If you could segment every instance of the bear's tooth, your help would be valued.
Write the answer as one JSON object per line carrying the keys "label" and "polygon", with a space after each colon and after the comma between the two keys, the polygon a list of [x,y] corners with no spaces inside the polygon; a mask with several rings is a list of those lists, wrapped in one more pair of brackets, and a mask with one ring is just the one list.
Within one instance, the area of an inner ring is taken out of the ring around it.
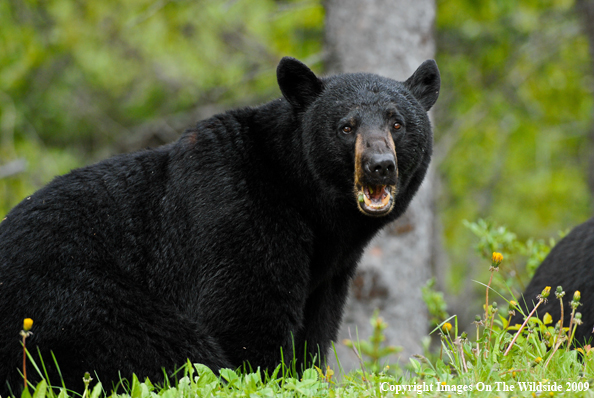
{"label": "bear's tooth", "polygon": [[372,202],[366,193],[364,196],[363,194],[364,198],[364,202],[366,206],[370,207],[374,207],[373,203]]}

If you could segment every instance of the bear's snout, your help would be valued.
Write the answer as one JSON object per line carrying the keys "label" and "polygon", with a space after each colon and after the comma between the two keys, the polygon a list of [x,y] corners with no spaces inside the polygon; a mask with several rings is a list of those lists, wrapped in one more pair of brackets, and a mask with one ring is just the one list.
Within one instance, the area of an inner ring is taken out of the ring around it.
{"label": "bear's snout", "polygon": [[369,181],[378,185],[386,185],[395,183],[396,171],[396,160],[393,153],[371,153],[364,167],[369,176],[368,177]]}
{"label": "bear's snout", "polygon": [[379,185],[395,185],[397,180],[397,162],[394,142],[388,134],[376,133],[364,134],[361,135],[361,144],[355,149],[361,152],[360,157],[360,166],[364,174],[360,176],[362,181],[368,184]]}

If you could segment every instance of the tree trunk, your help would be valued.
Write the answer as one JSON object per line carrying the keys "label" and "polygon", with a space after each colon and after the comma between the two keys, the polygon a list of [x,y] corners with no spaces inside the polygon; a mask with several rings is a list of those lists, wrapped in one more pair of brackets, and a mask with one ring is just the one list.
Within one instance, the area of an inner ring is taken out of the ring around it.
{"label": "tree trunk", "polygon": [[[407,362],[410,355],[422,353],[421,338],[428,333],[427,309],[421,297],[421,288],[431,276],[432,246],[434,232],[433,183],[434,170],[430,168],[427,177],[404,215],[389,226],[372,241],[361,261],[357,275],[351,287],[351,293],[336,346],[341,366],[348,371],[360,365],[353,352],[341,343],[342,339],[349,338],[349,328],[352,339],[367,339],[371,334],[372,329],[369,321],[376,308],[389,326],[386,330],[386,344],[402,346],[404,350],[399,356],[400,360]],[[436,8],[434,0],[326,0],[326,32],[327,68],[330,73],[355,72],[371,72],[402,81],[409,77],[424,60],[434,58],[435,48],[433,29]],[[397,357],[393,357],[388,360],[394,362]]]}
{"label": "tree trunk", "polygon": [[[582,25],[589,42],[589,49],[591,64],[590,73],[594,78],[594,0],[576,0],[576,10],[581,17]],[[589,138],[588,153],[589,153],[588,166],[588,181],[591,194],[594,202],[594,114],[588,138]]]}

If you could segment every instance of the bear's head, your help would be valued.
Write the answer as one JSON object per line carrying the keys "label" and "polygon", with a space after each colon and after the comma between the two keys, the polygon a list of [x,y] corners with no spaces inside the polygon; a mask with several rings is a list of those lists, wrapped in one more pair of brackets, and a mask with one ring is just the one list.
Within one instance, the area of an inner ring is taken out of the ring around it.
{"label": "bear's head", "polygon": [[279,87],[300,121],[302,136],[302,145],[306,162],[324,194],[336,202],[346,198],[365,215],[380,217],[390,214],[396,218],[404,211],[423,179],[430,161],[433,137],[427,113],[439,96],[440,76],[436,63],[432,60],[425,61],[405,83],[367,73],[342,74],[323,78],[319,78],[304,64],[294,58],[284,57],[278,65],[277,72]]}

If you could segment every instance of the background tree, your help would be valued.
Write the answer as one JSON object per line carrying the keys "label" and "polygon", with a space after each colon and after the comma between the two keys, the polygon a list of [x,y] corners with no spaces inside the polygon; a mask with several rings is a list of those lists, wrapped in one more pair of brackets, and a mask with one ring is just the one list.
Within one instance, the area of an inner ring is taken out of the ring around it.
{"label": "background tree", "polygon": [[[377,237],[366,251],[354,282],[340,335],[340,339],[347,338],[357,338],[366,339],[372,334],[369,318],[376,308],[380,308],[380,314],[391,327],[386,330],[387,344],[404,346],[403,358],[422,353],[421,339],[428,331],[427,310],[421,296],[421,288],[431,276],[430,268],[434,226],[432,171],[427,178],[406,213]],[[363,2],[356,0],[327,0],[325,4],[326,12],[325,38],[328,56],[326,65],[331,73],[367,71],[402,81],[409,77],[424,60],[435,57],[435,43],[433,37],[433,25],[435,17],[435,4],[433,0],[418,0],[414,2],[403,0],[371,0]],[[337,345],[341,365],[347,369],[358,366],[358,360],[345,346]]]}

